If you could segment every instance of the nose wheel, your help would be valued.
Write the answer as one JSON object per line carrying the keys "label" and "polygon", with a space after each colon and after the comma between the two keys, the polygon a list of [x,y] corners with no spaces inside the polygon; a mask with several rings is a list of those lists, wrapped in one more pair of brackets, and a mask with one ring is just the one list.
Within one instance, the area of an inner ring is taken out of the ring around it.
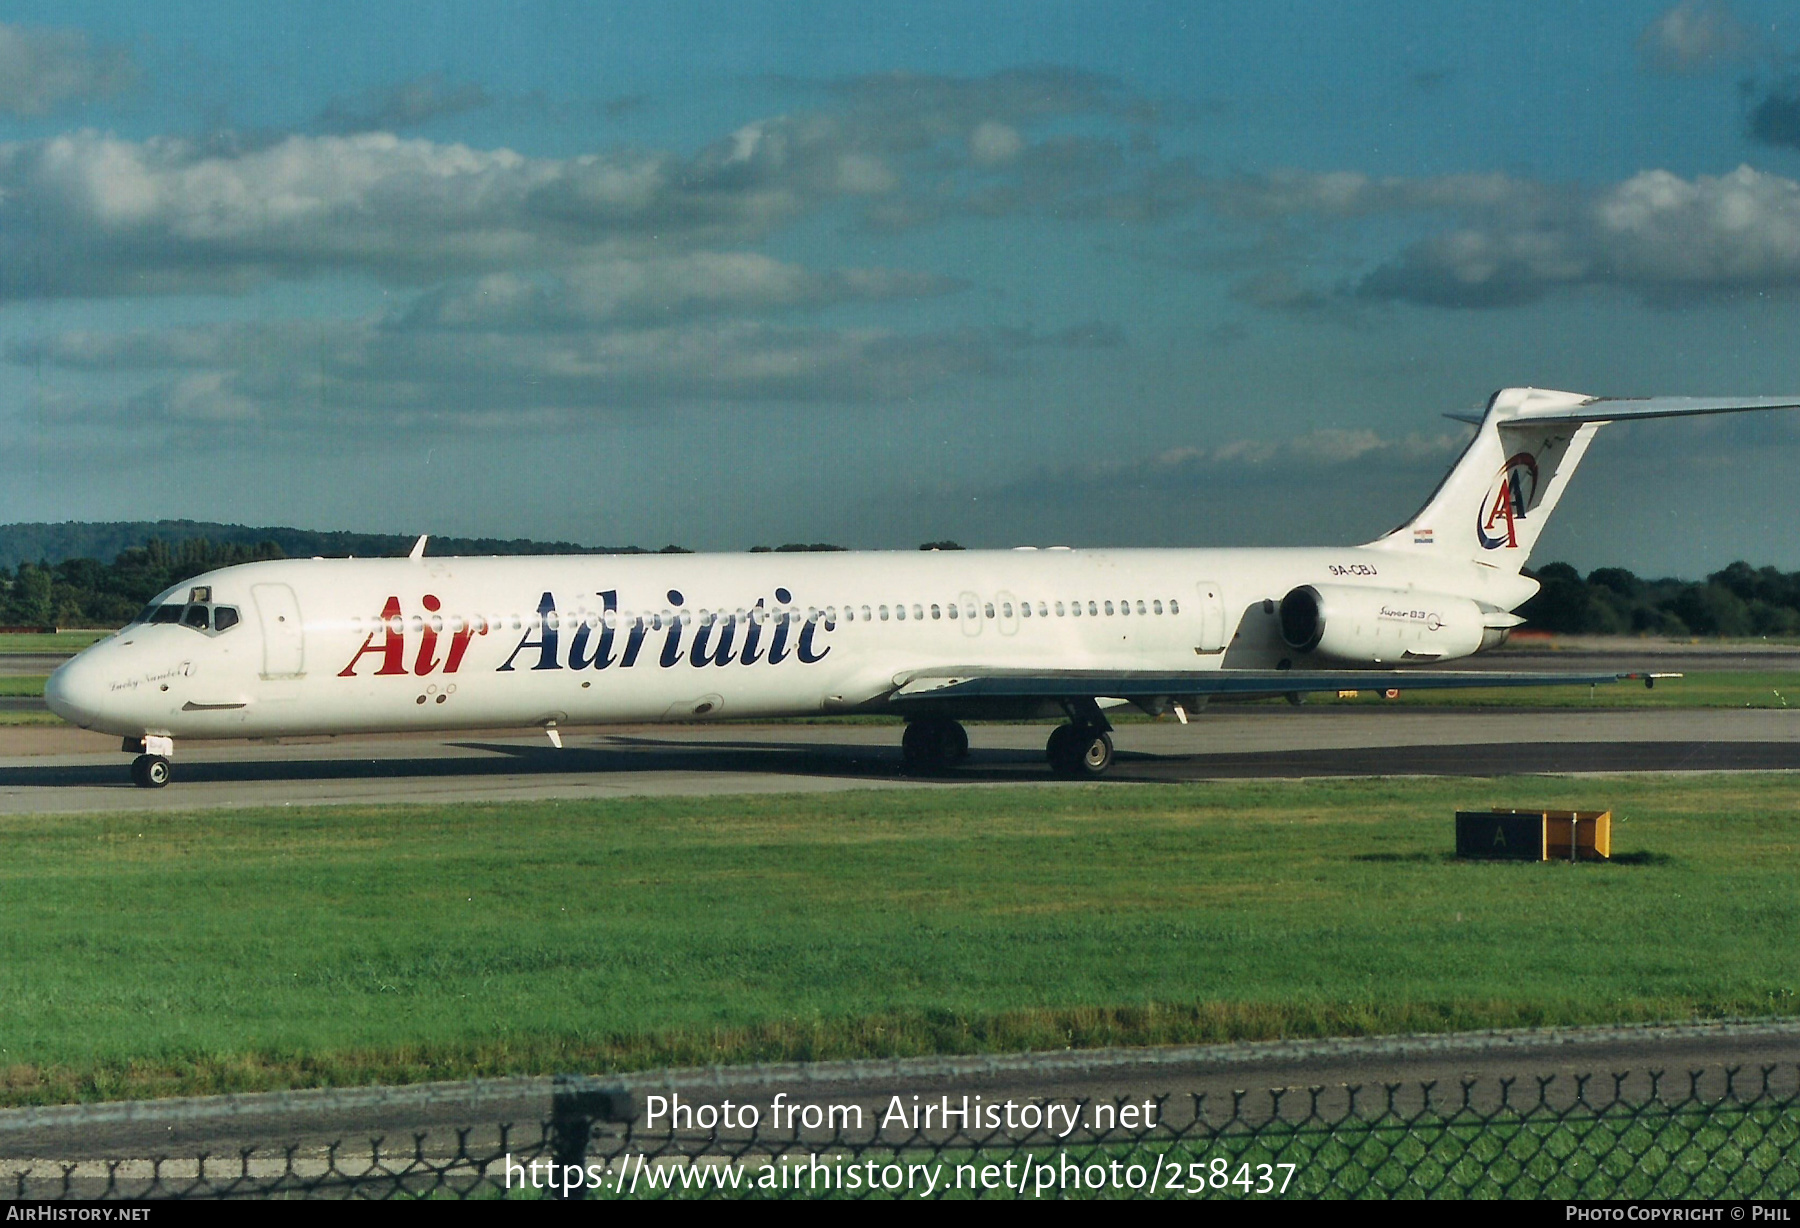
{"label": "nose wheel", "polygon": [[135,785],[144,788],[161,788],[169,783],[171,772],[170,760],[162,755],[144,754],[136,757],[131,764],[131,776]]}

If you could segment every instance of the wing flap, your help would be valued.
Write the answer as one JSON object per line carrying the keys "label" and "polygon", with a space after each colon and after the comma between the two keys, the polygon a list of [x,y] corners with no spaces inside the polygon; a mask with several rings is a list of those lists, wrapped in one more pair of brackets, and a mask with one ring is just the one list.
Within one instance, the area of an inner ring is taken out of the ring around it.
{"label": "wing flap", "polygon": [[971,671],[911,677],[888,697],[894,703],[971,699],[1029,699],[1144,698],[1164,696],[1270,696],[1350,690],[1423,690],[1587,686],[1638,679],[1651,686],[1655,680],[1682,676],[1668,673],[1570,673],[1422,670],[1258,670],[1222,669],[1207,671]]}

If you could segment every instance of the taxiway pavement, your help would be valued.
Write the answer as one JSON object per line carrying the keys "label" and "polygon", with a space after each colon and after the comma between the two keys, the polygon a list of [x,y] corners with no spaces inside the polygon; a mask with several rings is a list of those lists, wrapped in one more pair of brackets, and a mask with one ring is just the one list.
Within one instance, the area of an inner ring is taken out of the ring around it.
{"label": "taxiway pavement", "polygon": [[[425,735],[375,735],[249,743],[187,743],[177,746],[175,782],[161,791],[132,787],[117,740],[61,726],[0,727],[0,815],[92,811],[132,812],[322,804],[439,803],[637,796],[802,792],[959,784],[1053,784],[1042,756],[1048,725],[972,725],[969,763],[939,778],[912,777],[901,768],[898,723],[817,722],[564,729],[561,751],[538,732],[512,730]],[[1408,710],[1257,705],[1207,711],[1185,727],[1171,721],[1122,724],[1114,734],[1119,756],[1110,781],[1160,782],[1255,778],[1800,770],[1800,709],[1579,711]]]}

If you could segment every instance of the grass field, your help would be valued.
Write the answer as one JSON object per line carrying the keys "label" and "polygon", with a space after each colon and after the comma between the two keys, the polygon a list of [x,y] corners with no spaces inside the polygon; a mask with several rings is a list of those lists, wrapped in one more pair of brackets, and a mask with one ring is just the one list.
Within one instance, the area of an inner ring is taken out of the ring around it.
{"label": "grass field", "polygon": [[[984,1051],[1800,1012],[1800,799],[1789,776],[1592,779],[1429,780],[902,791],[767,797],[0,819],[0,1097],[13,1103],[664,1064]],[[1613,807],[1618,860],[1608,865],[1461,864],[1447,858],[1453,809],[1471,805]]]}
{"label": "grass field", "polygon": [[41,653],[76,652],[111,634],[109,630],[58,631],[53,634],[16,634],[8,633],[0,634],[0,655]]}
{"label": "grass field", "polygon": [[[1748,671],[1690,672],[1681,678],[1659,681],[1654,688],[1645,688],[1640,681],[1596,686],[1553,686],[1518,689],[1402,692],[1395,700],[1385,700],[1379,691],[1361,691],[1352,699],[1328,695],[1309,697],[1307,703],[1424,706],[1608,709],[1705,708],[1773,708],[1800,707],[1800,673]],[[1492,668],[1504,668],[1498,661]]]}

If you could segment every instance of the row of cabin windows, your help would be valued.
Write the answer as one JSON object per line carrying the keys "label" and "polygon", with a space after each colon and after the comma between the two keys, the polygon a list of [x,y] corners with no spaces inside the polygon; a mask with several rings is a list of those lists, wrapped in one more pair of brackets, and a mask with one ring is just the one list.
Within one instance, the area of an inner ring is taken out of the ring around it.
{"label": "row of cabin windows", "polygon": [[[468,629],[478,634],[510,630],[574,630],[580,627],[630,629],[641,626],[648,631],[661,631],[679,616],[684,625],[706,626],[751,621],[764,625],[817,620],[834,616],[823,609],[761,608],[733,612],[700,610],[698,620],[690,609],[668,609],[640,614],[626,611],[552,613],[546,617],[513,615],[489,618],[479,615],[467,618],[437,614],[389,619],[387,628],[397,634],[407,631],[417,634],[428,625],[433,632],[460,633]],[[380,631],[382,619],[352,619],[354,629]]]}
{"label": "row of cabin windows", "polygon": [[[1158,599],[1114,600],[1077,602],[1036,602],[1024,601],[1017,603],[1016,616],[1023,618],[1076,617],[1129,616],[1135,613],[1141,616],[1162,616],[1165,612],[1165,601]],[[972,602],[929,605],[929,618],[934,619],[1015,618],[1015,604],[1010,601],[987,601],[978,606]],[[890,606],[846,605],[844,611],[846,621],[890,620]],[[897,603],[891,607],[891,618],[904,622],[909,616],[907,604]],[[923,621],[927,616],[925,604],[915,603],[910,606],[911,619]],[[1179,602],[1171,598],[1166,604],[1168,615],[1179,614]]]}
{"label": "row of cabin windows", "polygon": [[[1041,618],[1179,615],[1180,607],[1175,599],[1096,601],[1017,602],[949,603],[843,606],[844,621],[916,621],[950,619]],[[662,631],[676,616],[691,626],[695,621],[692,611],[667,609],[650,613],[622,612],[551,614],[543,621],[551,630],[602,627],[627,629],[640,625],[651,631]],[[540,618],[516,616],[491,618],[432,615],[390,620],[390,629],[397,634],[409,629],[416,634],[428,625],[434,632],[493,631],[538,629]],[[699,610],[699,626],[751,621],[762,625],[793,622],[838,621],[839,607],[738,609],[734,612]],[[372,629],[379,629],[380,619],[368,620]],[[353,624],[360,630],[364,620],[356,619]]]}

